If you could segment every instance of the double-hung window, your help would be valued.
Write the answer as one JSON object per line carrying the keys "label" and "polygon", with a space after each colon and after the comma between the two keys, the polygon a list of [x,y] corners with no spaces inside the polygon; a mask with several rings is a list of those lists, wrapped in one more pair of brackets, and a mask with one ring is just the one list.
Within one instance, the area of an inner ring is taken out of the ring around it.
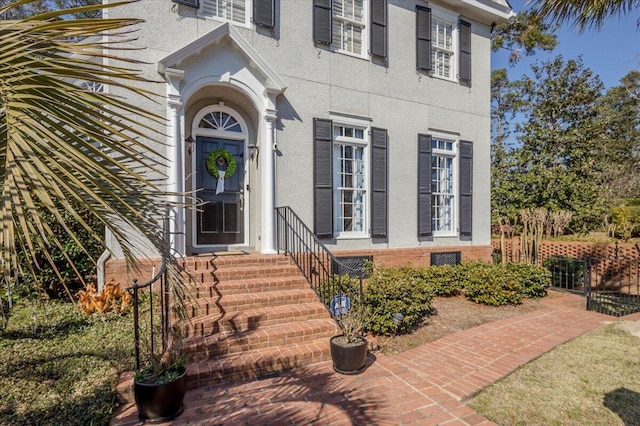
{"label": "double-hung window", "polygon": [[432,45],[432,69],[433,75],[449,79],[453,79],[455,75],[454,72],[454,33],[455,25],[450,21],[433,14],[431,21]]}
{"label": "double-hung window", "polygon": [[366,128],[351,125],[335,124],[333,128],[333,166],[334,174],[333,178],[334,192],[334,236],[341,236],[362,237],[367,236],[367,162],[368,138]]}
{"label": "double-hung window", "polygon": [[241,25],[249,25],[250,11],[250,0],[201,0],[201,13],[203,16],[212,18],[218,20],[227,21]]}
{"label": "double-hung window", "polygon": [[339,51],[346,52],[361,56],[367,53],[365,25],[366,27],[366,15],[365,0],[333,0],[332,7],[332,46]]}
{"label": "double-hung window", "polygon": [[455,168],[456,160],[456,141],[442,138],[433,137],[431,140],[431,147],[432,151],[431,160],[431,210],[432,228],[434,236],[454,235],[456,232],[455,220],[456,202],[456,172]]}

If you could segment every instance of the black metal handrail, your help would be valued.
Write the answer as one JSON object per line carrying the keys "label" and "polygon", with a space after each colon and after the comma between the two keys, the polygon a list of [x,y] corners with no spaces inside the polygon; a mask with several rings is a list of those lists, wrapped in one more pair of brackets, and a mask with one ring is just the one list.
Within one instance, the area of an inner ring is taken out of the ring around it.
{"label": "black metal handrail", "polygon": [[350,265],[337,259],[316,236],[290,207],[276,207],[277,221],[277,249],[279,253],[283,252],[291,258],[299,268],[312,288],[320,298],[335,318],[335,309],[331,309],[331,303],[345,295],[353,297],[353,288],[348,288],[347,281],[341,278],[345,275],[357,278],[358,282],[357,293],[358,300],[362,301],[363,283],[365,268],[361,265]]}
{"label": "black metal handrail", "polygon": [[[135,363],[135,370],[138,371],[141,364],[140,337],[140,292],[148,288],[148,301],[149,305],[148,314],[148,327],[149,349],[150,353],[163,353],[167,350],[168,342],[169,320],[169,291],[166,274],[167,270],[164,260],[159,271],[152,279],[145,283],[140,285],[137,279],[132,280],[134,284],[126,289],[132,294],[134,323]],[[157,282],[159,283],[159,295],[160,293],[159,307],[160,343],[156,337],[156,328],[157,314],[154,308],[154,299],[152,286]]]}
{"label": "black metal handrail", "polygon": [[[167,266],[163,257],[159,271],[148,281],[142,284],[138,284],[138,280],[134,278],[132,286],[125,288],[132,295],[134,323],[135,365],[135,370],[139,371],[141,364],[141,331],[140,304],[142,300],[140,296],[142,292],[147,292],[148,302],[148,312],[145,308],[144,313],[148,315],[144,323],[147,327],[147,334],[146,338],[148,343],[148,356],[153,357],[158,354],[162,355],[167,351],[169,343],[170,317],[169,313],[170,297],[170,290],[167,278]],[[163,232],[167,255],[170,255],[169,236],[169,211],[163,219]],[[157,298],[154,293],[159,295],[159,302]],[[161,336],[158,342],[158,331]],[[158,288],[153,288],[156,283]]]}

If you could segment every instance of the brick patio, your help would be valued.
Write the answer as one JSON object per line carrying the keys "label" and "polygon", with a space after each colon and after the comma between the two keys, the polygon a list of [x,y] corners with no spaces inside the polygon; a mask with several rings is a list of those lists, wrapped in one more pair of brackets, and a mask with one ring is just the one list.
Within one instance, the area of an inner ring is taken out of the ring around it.
{"label": "brick patio", "polygon": [[[484,387],[561,344],[617,319],[584,310],[582,297],[567,294],[560,297],[547,299],[545,308],[519,316],[505,319],[453,334],[436,341],[397,355],[370,354],[366,371],[357,376],[346,376],[334,373],[328,361],[257,380],[201,387],[187,393],[184,413],[170,425],[279,425],[302,424],[337,425],[493,425],[466,405],[464,401]],[[110,423],[121,426],[138,424],[135,404],[126,404]]]}

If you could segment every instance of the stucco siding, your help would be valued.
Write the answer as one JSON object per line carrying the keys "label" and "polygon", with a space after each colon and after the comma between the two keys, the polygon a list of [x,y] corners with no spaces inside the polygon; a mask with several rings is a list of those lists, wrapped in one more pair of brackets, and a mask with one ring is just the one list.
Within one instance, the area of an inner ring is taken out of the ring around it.
{"label": "stucco siding", "polygon": [[[276,27],[272,30],[254,27],[235,26],[239,33],[286,84],[286,91],[276,99],[275,201],[277,206],[291,206],[309,226],[313,226],[313,118],[329,119],[334,114],[345,114],[369,120],[371,126],[386,129],[388,133],[388,221],[388,239],[375,241],[369,238],[326,241],[331,248],[341,250],[479,245],[488,246],[490,240],[490,25],[461,14],[454,6],[457,2],[433,2],[471,24],[472,78],[471,87],[416,71],[416,5],[427,6],[424,1],[388,0],[388,56],[386,62],[339,53],[313,43],[312,28],[312,0],[277,0]],[[418,169],[417,135],[435,132],[447,132],[473,142],[473,239],[467,242],[453,236],[420,241],[417,236],[417,185]],[[142,63],[143,76],[158,82],[144,84],[145,88],[157,94],[159,99],[139,101],[145,108],[162,116],[168,116],[165,99],[167,86],[157,70],[159,61],[220,26],[222,22],[201,17],[191,8],[174,4],[168,0],[143,0],[108,11],[111,16],[125,16],[145,19],[131,45],[144,49],[132,52]],[[181,85],[183,89],[182,135],[190,135],[194,115],[206,105],[224,102],[238,111],[249,125],[249,144],[259,145],[263,135],[259,105],[238,91],[220,86],[203,88],[197,83],[209,75],[225,75],[259,86],[265,77],[228,37],[180,62],[177,66],[186,72]],[[250,245],[256,245],[261,237],[260,220],[261,162],[268,153],[261,150],[249,164]],[[186,176],[192,172],[191,157],[185,153]],[[170,148],[161,144],[150,144],[170,157]],[[187,229],[191,226],[191,214],[187,214]],[[160,132],[166,132],[162,125],[155,125]]]}

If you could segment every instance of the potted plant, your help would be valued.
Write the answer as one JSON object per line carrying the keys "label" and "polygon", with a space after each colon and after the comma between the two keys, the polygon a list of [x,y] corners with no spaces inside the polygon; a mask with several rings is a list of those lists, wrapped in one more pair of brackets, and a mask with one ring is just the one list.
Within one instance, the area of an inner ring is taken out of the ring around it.
{"label": "potted plant", "polygon": [[174,344],[159,356],[149,354],[146,366],[136,371],[134,378],[134,397],[140,420],[144,422],[159,423],[174,419],[181,414],[184,408],[183,402],[186,391],[186,376],[185,359],[176,348]]}
{"label": "potted plant", "polygon": [[[358,306],[345,306],[342,302],[342,308],[333,313],[342,329],[342,334],[335,336],[330,339],[330,347],[334,370],[339,373],[344,374],[358,374],[364,370],[367,354],[367,340],[363,333],[363,330],[368,318],[368,314],[364,307]],[[343,294],[344,300],[348,300]]]}

